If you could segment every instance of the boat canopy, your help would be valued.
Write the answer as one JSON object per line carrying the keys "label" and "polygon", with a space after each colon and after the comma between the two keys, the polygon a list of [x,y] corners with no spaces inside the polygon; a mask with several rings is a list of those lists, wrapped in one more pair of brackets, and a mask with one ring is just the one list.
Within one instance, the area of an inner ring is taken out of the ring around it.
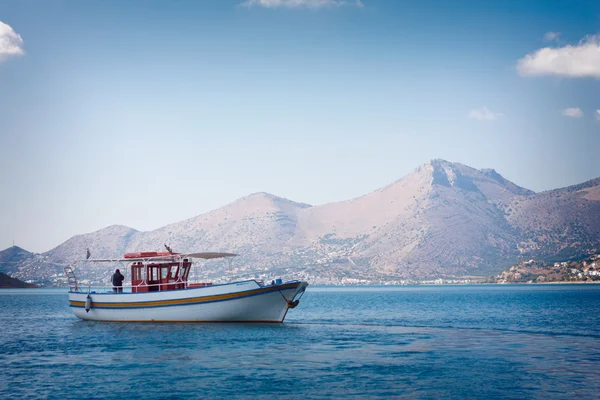
{"label": "boat canopy", "polygon": [[86,261],[93,262],[118,262],[157,261],[165,261],[169,262],[178,261],[182,259],[188,258],[209,259],[215,259],[219,258],[234,257],[239,255],[237,254],[231,253],[209,252],[199,252],[201,253],[179,254],[164,255],[145,257],[128,257],[109,259],[89,259]]}
{"label": "boat canopy", "polygon": [[183,258],[191,258],[210,259],[232,257],[238,256],[238,254],[229,253],[211,252],[205,252],[201,253],[194,253],[190,254],[182,255]]}

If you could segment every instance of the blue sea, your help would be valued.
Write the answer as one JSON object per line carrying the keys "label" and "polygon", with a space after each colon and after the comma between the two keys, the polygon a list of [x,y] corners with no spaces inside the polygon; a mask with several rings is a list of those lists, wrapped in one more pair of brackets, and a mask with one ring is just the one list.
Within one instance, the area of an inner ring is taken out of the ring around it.
{"label": "blue sea", "polygon": [[291,311],[283,324],[158,324],[85,322],[75,319],[68,306],[66,291],[61,289],[0,290],[0,398],[102,399],[107,398],[271,398],[296,399],[305,398],[512,399],[541,398],[545,399],[600,398],[600,285],[482,285],[478,286],[424,286],[343,288],[309,287],[299,306]]}

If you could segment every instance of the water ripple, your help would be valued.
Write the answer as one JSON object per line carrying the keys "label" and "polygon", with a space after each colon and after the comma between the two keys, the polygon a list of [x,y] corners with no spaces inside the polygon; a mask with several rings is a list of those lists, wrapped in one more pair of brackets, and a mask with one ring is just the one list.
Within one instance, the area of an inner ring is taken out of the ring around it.
{"label": "water ripple", "polygon": [[299,308],[291,311],[285,324],[153,324],[81,322],[72,317],[64,291],[0,291],[0,398],[182,398],[332,398],[495,398],[596,398],[600,390],[600,289],[574,286],[546,287],[472,286],[463,291],[456,287],[394,288],[356,290],[309,288]]}

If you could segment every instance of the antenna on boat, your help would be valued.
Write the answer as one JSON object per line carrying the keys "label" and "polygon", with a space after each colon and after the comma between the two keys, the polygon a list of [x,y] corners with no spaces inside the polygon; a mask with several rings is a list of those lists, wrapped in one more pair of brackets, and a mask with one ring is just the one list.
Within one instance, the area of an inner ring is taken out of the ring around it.
{"label": "antenna on boat", "polygon": [[168,254],[173,254],[173,252],[171,248],[172,247],[169,247],[165,242],[164,245],[165,249],[170,253]]}

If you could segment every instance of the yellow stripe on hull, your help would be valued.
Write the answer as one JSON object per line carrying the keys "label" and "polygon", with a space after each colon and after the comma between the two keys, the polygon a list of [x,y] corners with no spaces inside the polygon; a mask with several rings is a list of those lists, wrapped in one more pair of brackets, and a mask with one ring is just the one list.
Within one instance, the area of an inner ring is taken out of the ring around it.
{"label": "yellow stripe on hull", "polygon": [[[179,305],[205,303],[219,301],[235,299],[243,297],[252,296],[275,291],[292,289],[296,288],[301,284],[298,282],[276,286],[234,293],[230,293],[218,295],[203,296],[183,299],[161,300],[152,301],[130,302],[93,302],[93,308],[127,308],[154,307]],[[71,300],[69,304],[73,307],[85,307],[85,302]],[[149,293],[168,293],[169,291],[151,292]]]}
{"label": "yellow stripe on hull", "polygon": [[103,322],[116,322],[139,323],[283,323],[283,320],[237,320],[233,321],[221,320],[103,320]]}

